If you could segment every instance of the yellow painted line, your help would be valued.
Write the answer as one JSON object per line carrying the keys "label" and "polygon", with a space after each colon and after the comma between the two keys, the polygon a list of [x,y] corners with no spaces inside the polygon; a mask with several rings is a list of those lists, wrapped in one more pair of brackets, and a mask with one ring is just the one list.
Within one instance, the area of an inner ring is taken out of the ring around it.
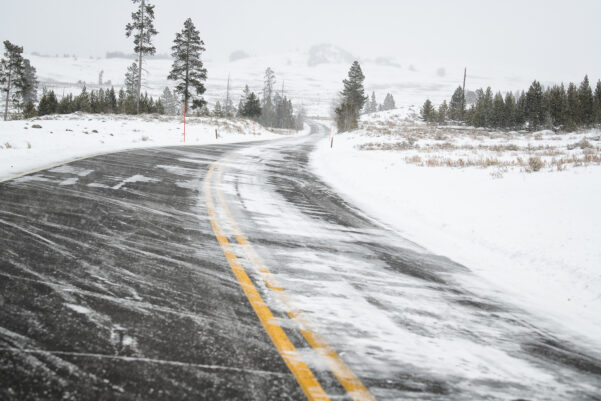
{"label": "yellow painted line", "polygon": [[330,401],[330,399],[310,369],[302,359],[294,346],[281,327],[240,263],[217,221],[217,215],[212,197],[210,193],[212,176],[215,167],[214,163],[207,173],[204,184],[205,197],[211,226],[227,260],[251,305],[269,336],[288,367],[295,377],[308,399],[312,401]]}
{"label": "yellow painted line", "polygon": [[[358,401],[375,401],[374,397],[364,385],[361,381],[324,339],[311,329],[309,324],[300,311],[295,308],[286,296],[285,291],[282,287],[277,284],[270,271],[244,235],[232,214],[221,190],[217,185],[216,190],[220,206],[225,212],[230,224],[235,231],[235,238],[242,247],[246,256],[254,265],[260,273],[263,279],[269,288],[276,291],[276,296],[286,307],[289,317],[298,324],[300,331],[308,343],[313,348],[323,357],[331,371],[353,400]],[[217,177],[217,183],[221,182],[223,171],[220,164]]]}

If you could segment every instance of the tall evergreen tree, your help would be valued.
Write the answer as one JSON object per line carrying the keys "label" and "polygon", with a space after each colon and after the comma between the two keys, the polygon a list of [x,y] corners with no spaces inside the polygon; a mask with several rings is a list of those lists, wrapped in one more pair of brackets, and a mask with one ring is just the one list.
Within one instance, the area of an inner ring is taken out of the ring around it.
{"label": "tall evergreen tree", "polygon": [[461,120],[463,113],[462,106],[463,108],[463,91],[460,85],[453,94],[449,103],[449,108],[448,115],[449,119],[457,121]]}
{"label": "tall evergreen tree", "polygon": [[578,93],[578,89],[574,83],[569,83],[567,91],[567,115],[566,130],[571,131],[577,129],[577,125],[581,123],[580,118],[581,115],[580,110],[580,101]]}
{"label": "tall evergreen tree", "polygon": [[135,100],[138,95],[138,88],[139,84],[138,77],[139,79],[138,70],[138,66],[134,61],[128,68],[125,77],[124,85],[127,96],[131,97]]}
{"label": "tall evergreen tree", "polygon": [[501,93],[497,91],[497,93],[494,97],[492,111],[491,126],[498,128],[503,128],[507,126],[506,117],[505,112],[506,114],[506,109],[504,99]]}
{"label": "tall evergreen tree", "polygon": [[45,115],[55,114],[58,110],[58,101],[55,94],[53,90],[47,91],[49,92],[44,91],[44,92],[38,106],[38,115],[42,116]]}
{"label": "tall evergreen tree", "polygon": [[445,99],[439,106],[437,113],[437,119],[438,123],[442,124],[446,123],[446,121],[448,117],[448,105]]}
{"label": "tall evergreen tree", "polygon": [[517,127],[521,127],[525,124],[526,120],[526,111],[527,107],[526,103],[526,96],[524,91],[522,91],[517,99],[516,112],[515,119]]}
{"label": "tall evergreen tree", "polygon": [[504,106],[505,104],[504,117],[504,122],[506,127],[514,127],[516,124],[516,101],[514,96],[511,92],[507,92],[505,97]]}
{"label": "tall evergreen tree", "polygon": [[241,98],[240,98],[238,107],[237,116],[243,116],[243,109],[247,99],[250,94],[250,90],[248,86],[249,85],[245,85]]}
{"label": "tall evergreen tree", "polygon": [[533,131],[540,127],[544,120],[543,94],[542,87],[539,82],[535,80],[531,85],[526,95],[526,110],[527,120],[529,125],[529,129]]}
{"label": "tall evergreen tree", "polygon": [[568,111],[567,108],[567,96],[563,84],[559,86],[556,85],[550,88],[547,92],[547,109],[553,126],[563,126],[566,124]]}
{"label": "tall evergreen tree", "polygon": [[204,43],[200,38],[199,32],[195,27],[191,19],[189,18],[184,22],[184,27],[180,33],[177,33],[172,48],[174,60],[168,79],[176,81],[175,92],[181,96],[184,106],[184,114],[188,107],[188,103],[192,100],[192,109],[202,108],[206,103],[202,96],[206,90],[204,83],[207,77],[207,70],[205,69],[201,60],[201,54],[205,50]]}
{"label": "tall evergreen tree", "polygon": [[262,108],[262,118],[261,118],[263,125],[268,126],[275,126],[276,120],[276,112],[273,99],[274,88],[275,86],[276,80],[274,71],[269,67],[265,70],[263,91]]}
{"label": "tall evergreen tree", "polygon": [[358,62],[354,61],[349,71],[347,79],[343,80],[344,87],[341,93],[341,103],[335,110],[337,125],[340,132],[348,131],[357,128],[358,124],[359,113],[367,100],[363,84],[365,77]]}
{"label": "tall evergreen tree", "polygon": [[595,122],[597,123],[601,123],[601,80],[598,80],[595,88],[594,97],[594,108]]}
{"label": "tall evergreen tree", "polygon": [[377,111],[378,107],[378,106],[375,93],[376,92],[372,91],[371,97],[372,98],[365,103],[368,104],[369,108],[367,109],[369,110],[368,113],[372,113]]}
{"label": "tall evergreen tree", "polygon": [[493,99],[492,90],[489,86],[485,91],[479,88],[476,92],[477,94],[477,98],[473,116],[472,117],[472,124],[478,127],[485,127],[489,126],[492,122],[493,106]]}
{"label": "tall evergreen tree", "polygon": [[5,94],[5,106],[4,119],[8,120],[8,108],[11,101],[18,106],[23,93],[26,88],[26,84],[24,60],[22,56],[23,48],[13,44],[8,41],[4,41],[5,52],[4,57],[0,62],[0,85],[2,85],[2,90]]}
{"label": "tall evergreen tree", "polygon": [[420,112],[421,114],[422,119],[426,122],[435,122],[437,118],[436,113],[436,111],[432,103],[429,99],[427,99],[422,107]]}
{"label": "tall evergreen tree", "polygon": [[165,113],[169,115],[175,115],[177,111],[177,102],[171,91],[168,87],[165,87],[162,95],[160,99],[163,105]]}
{"label": "tall evergreen tree", "polygon": [[383,103],[383,109],[386,110],[392,110],[396,108],[395,102],[393,97],[392,94],[388,93],[387,94]]}
{"label": "tall evergreen tree", "polygon": [[246,98],[241,112],[241,116],[249,118],[256,120],[261,116],[261,106],[260,101],[254,92],[250,92]]}
{"label": "tall evergreen tree", "polygon": [[593,93],[590,86],[588,77],[586,74],[579,88],[578,93],[579,102],[580,110],[580,117],[579,119],[581,124],[589,125],[592,124],[594,118],[593,107]]}
{"label": "tall evergreen tree", "polygon": [[156,49],[152,42],[152,38],[158,33],[154,27],[154,5],[151,5],[149,0],[131,0],[135,4],[140,3],[138,10],[131,15],[133,21],[126,25],[126,37],[134,36],[134,50],[138,57],[138,72],[137,81],[136,104],[136,113],[140,112],[140,105],[143,60],[143,56],[148,55],[155,55]]}
{"label": "tall evergreen tree", "polygon": [[22,96],[24,103],[37,103],[37,95],[39,82],[38,81],[35,67],[33,67],[28,59],[23,59],[24,75],[24,84]]}

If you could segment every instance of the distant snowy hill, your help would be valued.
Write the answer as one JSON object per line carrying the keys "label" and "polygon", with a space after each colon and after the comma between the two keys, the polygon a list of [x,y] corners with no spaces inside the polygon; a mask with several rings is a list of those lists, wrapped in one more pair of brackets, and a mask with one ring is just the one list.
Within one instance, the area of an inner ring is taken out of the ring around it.
{"label": "distant snowy hill", "polygon": [[[293,99],[295,106],[303,105],[310,116],[326,116],[330,114],[331,104],[342,87],[342,83],[354,58],[350,52],[330,44],[319,44],[306,51],[257,56],[252,56],[240,51],[229,61],[220,62],[211,60],[205,62],[208,72],[207,91],[205,95],[211,106],[217,101],[225,99],[228,74],[231,78],[232,96],[236,105],[245,84],[259,94],[262,87],[264,70],[269,66],[276,72],[277,88]],[[366,77],[365,84],[367,92],[375,91],[378,102],[383,101],[385,95],[390,91],[399,106],[420,106],[427,97],[435,103],[450,98],[453,90],[461,83],[463,76],[463,66],[443,65],[396,56],[390,57],[383,56],[372,59],[359,59]],[[59,97],[70,92],[78,94],[84,81],[88,89],[97,89],[100,70],[104,71],[103,78],[105,85],[109,80],[117,89],[122,86],[126,69],[134,60],[126,57],[94,58],[78,58],[71,56],[55,56],[49,57],[31,54],[27,57],[37,69],[41,83],[40,88],[54,89]],[[148,59],[144,65],[145,71],[144,90],[154,96],[160,95],[165,86],[173,87],[173,82],[166,79],[171,66],[171,60],[162,57]],[[530,81],[516,78],[492,77],[486,72],[468,70],[467,88],[472,89],[492,84],[494,90],[508,90],[526,89]]]}

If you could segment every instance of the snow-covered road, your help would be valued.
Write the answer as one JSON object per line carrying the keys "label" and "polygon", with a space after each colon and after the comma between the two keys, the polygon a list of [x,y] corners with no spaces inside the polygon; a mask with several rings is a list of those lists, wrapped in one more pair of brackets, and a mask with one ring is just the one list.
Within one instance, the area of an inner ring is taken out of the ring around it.
{"label": "snow-covered road", "polygon": [[329,399],[426,399],[433,400],[598,399],[601,389],[601,356],[536,324],[528,313],[487,295],[477,277],[464,267],[413,244],[348,203],[310,171],[308,159],[317,141],[327,135],[326,128],[315,124],[311,135],[252,144],[137,150],[83,160],[0,184],[0,399],[59,398],[266,400],[305,399],[315,388],[307,390],[293,369],[309,369]]}

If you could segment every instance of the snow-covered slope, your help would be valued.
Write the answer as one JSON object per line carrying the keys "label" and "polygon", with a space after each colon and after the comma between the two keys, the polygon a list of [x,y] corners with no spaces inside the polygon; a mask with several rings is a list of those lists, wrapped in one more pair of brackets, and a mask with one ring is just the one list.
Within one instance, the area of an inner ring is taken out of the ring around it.
{"label": "snow-covered slope", "polygon": [[[228,74],[231,78],[232,96],[236,105],[245,83],[255,92],[261,92],[265,68],[270,67],[275,71],[277,80],[276,86],[280,91],[283,85],[285,93],[292,98],[296,106],[303,105],[310,116],[329,116],[331,104],[342,87],[342,83],[354,58],[350,53],[331,45],[318,45],[304,51],[239,58],[234,61],[217,61],[209,60],[205,62],[208,72],[206,97],[212,106],[217,100],[225,100]],[[427,97],[437,103],[449,98],[456,87],[461,84],[463,77],[463,66],[431,61],[415,60],[401,56],[369,59],[359,59],[366,77],[365,84],[368,94],[375,90],[378,102],[382,102],[386,93],[392,93],[398,105],[421,105]],[[36,68],[43,86],[54,89],[59,97],[64,93],[79,93],[81,84],[77,81],[85,82],[88,88],[97,88],[99,72],[104,71],[103,81],[111,81],[116,88],[122,86],[126,68],[135,60],[120,58],[77,58],[71,57],[27,55]],[[474,89],[491,85],[496,90],[511,90],[526,89],[533,78],[545,79],[537,76],[510,77],[504,72],[481,71],[475,67],[468,70],[467,89]],[[173,82],[166,79],[171,66],[171,59],[148,59],[144,67],[146,71],[144,89],[154,96],[160,95],[165,86],[173,87]]]}
{"label": "snow-covered slope", "polygon": [[[542,322],[584,338],[601,351],[601,207],[601,166],[598,161],[561,164],[550,163],[552,157],[598,157],[601,151],[600,132],[596,131],[558,135],[550,133],[520,134],[504,134],[507,149],[494,147],[495,134],[477,131],[444,133],[444,128],[437,132],[422,124],[394,119],[389,112],[364,118],[365,129],[335,136],[333,149],[324,139],[312,157],[312,165],[325,180],[369,214],[395,229],[408,239],[467,266],[489,285],[481,288],[488,294],[532,311]],[[516,165],[484,167],[487,163],[470,167],[444,167],[436,163],[425,163],[429,158],[440,159],[483,160],[495,156],[501,161],[520,158],[526,161],[525,166]],[[538,152],[547,164],[539,172],[528,172],[530,152]],[[590,145],[583,149],[570,146],[586,138]]]}
{"label": "snow-covered slope", "polygon": [[[86,156],[136,148],[161,146],[192,145],[260,140],[281,137],[250,121],[238,119],[231,120],[210,118],[188,118],[186,126],[186,139],[184,143],[182,120],[176,117],[156,116],[97,115],[76,113],[69,115],[48,116],[29,120],[0,122],[0,181],[28,171]],[[294,132],[281,132],[291,134]]]}

